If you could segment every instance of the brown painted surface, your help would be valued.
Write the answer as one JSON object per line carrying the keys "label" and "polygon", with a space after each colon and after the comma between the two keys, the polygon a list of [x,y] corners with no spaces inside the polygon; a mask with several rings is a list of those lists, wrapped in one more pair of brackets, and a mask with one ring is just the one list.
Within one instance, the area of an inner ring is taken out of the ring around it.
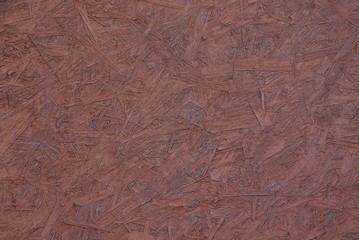
{"label": "brown painted surface", "polygon": [[0,3],[0,240],[26,239],[33,240],[85,239],[126,240],[262,240],[359,239],[359,16],[359,2],[355,0],[91,0],[87,1],[63,0],[7,0]]}

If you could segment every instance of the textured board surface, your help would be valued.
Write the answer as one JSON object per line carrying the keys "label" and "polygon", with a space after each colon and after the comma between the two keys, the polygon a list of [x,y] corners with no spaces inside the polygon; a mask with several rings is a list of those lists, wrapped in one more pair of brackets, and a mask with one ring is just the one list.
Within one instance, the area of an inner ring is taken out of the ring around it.
{"label": "textured board surface", "polygon": [[359,240],[359,1],[353,0],[8,0],[0,0],[0,240],[81,240],[311,240]]}

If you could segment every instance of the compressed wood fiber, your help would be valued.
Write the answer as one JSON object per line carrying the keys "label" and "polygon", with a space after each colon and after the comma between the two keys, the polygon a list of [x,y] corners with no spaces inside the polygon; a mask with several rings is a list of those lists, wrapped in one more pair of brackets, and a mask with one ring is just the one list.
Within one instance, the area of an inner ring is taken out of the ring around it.
{"label": "compressed wood fiber", "polygon": [[349,240],[359,239],[359,1],[352,0],[63,0],[2,0],[0,23],[0,240],[75,240],[79,239],[112,240]]}

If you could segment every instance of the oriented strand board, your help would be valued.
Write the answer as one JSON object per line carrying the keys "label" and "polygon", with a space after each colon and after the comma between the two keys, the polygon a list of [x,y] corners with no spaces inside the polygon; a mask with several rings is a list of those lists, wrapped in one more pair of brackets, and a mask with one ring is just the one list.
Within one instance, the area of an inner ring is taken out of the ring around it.
{"label": "oriented strand board", "polygon": [[281,239],[294,240],[359,240],[359,2],[355,0],[66,0],[0,0],[0,240],[75,240],[79,239],[108,240],[277,240]]}

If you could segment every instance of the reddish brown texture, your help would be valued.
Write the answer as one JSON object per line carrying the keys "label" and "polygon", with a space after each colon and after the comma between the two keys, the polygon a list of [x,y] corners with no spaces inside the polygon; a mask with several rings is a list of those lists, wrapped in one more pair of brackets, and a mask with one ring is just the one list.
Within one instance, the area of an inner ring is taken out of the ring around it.
{"label": "reddish brown texture", "polygon": [[7,0],[0,3],[0,240],[24,239],[35,240],[83,239],[128,240],[310,240],[350,240],[359,239],[359,2],[355,0],[90,0],[86,1],[64,0]]}

